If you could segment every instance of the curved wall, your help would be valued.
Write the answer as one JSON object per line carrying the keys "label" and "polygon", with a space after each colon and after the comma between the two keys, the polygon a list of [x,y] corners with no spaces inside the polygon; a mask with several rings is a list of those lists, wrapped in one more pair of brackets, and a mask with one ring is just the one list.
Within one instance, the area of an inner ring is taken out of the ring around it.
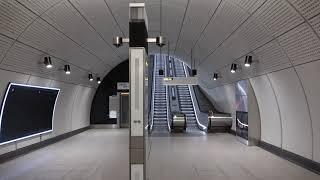
{"label": "curved wall", "polygon": [[[260,111],[261,121],[261,140],[305,157],[320,162],[320,95],[320,70],[320,0],[173,0],[164,7],[163,19],[164,29],[163,35],[170,40],[171,53],[190,63],[190,48],[194,50],[193,56],[196,61],[202,89],[208,94],[219,110],[235,115],[234,82],[242,79],[249,79],[255,92]],[[55,118],[55,131],[51,136],[70,131],[88,124],[92,94],[96,85],[88,81],[88,72],[102,77],[118,64],[127,58],[127,48],[113,48],[111,39],[116,36],[128,34],[128,11],[127,2],[116,0],[93,0],[89,3],[85,0],[40,0],[36,1],[14,0],[2,0],[0,4],[0,89],[0,95],[2,95],[8,81],[61,87],[61,94]],[[146,1],[150,25],[150,36],[157,36],[159,27],[158,3]],[[251,69],[239,68],[240,73],[230,75],[230,63],[243,64],[245,55],[251,55],[260,63],[254,63]],[[39,140],[40,138],[2,147],[1,151],[5,152]],[[43,65],[43,56],[52,56],[54,67],[50,72]],[[66,64],[71,64],[72,74],[66,78],[61,68]],[[215,71],[223,77],[217,81],[212,81],[212,75]],[[159,48],[152,45],[149,50],[158,52]]]}
{"label": "curved wall", "polygon": [[46,134],[37,136],[27,139],[23,140],[0,146],[0,154],[3,154],[44,140],[72,131],[85,127],[89,126],[90,112],[91,103],[95,90],[94,88],[58,81],[25,74],[2,70],[0,70],[0,98],[2,103],[3,97],[9,82],[49,87],[59,88],[60,91],[55,110],[53,124],[53,132]]}
{"label": "curved wall", "polygon": [[[261,124],[261,140],[268,143],[309,159],[320,162],[320,113],[319,109],[320,105],[320,98],[318,94],[320,91],[320,83],[318,79],[320,76],[320,60],[308,63],[299,65],[294,68],[290,68],[270,73],[255,77],[249,79],[255,92],[260,112]],[[213,88],[208,88],[202,83],[202,87],[208,94],[217,106],[219,108],[233,114],[235,113],[234,98],[234,91],[230,91],[235,84],[229,84]]]}

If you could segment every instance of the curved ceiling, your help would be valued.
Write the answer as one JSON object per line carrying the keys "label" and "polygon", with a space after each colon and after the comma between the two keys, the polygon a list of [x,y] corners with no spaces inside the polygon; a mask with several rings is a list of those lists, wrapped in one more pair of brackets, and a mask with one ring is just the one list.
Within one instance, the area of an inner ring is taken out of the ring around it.
{"label": "curved ceiling", "polygon": [[[162,26],[162,33],[170,41],[170,54],[190,63],[190,51],[193,47],[194,55],[202,84],[208,88],[212,88],[227,83],[298,65],[304,63],[320,59],[320,1],[316,0],[162,0],[163,9]],[[48,78],[56,79],[90,86],[87,76],[90,72],[102,77],[114,67],[128,57],[127,45],[118,49],[112,46],[112,38],[117,35],[128,36],[128,6],[129,0],[0,0],[0,68]],[[149,36],[157,36],[160,32],[160,0],[146,0],[149,23]],[[229,74],[230,63],[235,62],[241,64],[247,54],[253,55],[255,63],[251,69],[242,68],[237,74]],[[55,68],[48,71],[42,64],[43,58],[46,54],[52,57]],[[72,74],[67,77],[62,73],[63,64],[71,64]],[[220,73],[223,78],[215,83],[211,77],[214,72]],[[159,52],[159,48],[151,44],[151,52]],[[167,45],[162,52],[168,52]]]}

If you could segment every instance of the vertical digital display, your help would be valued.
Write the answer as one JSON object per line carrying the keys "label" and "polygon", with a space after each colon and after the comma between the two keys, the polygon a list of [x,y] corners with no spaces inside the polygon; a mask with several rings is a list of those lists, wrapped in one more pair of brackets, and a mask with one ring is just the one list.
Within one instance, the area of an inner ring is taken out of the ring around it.
{"label": "vertical digital display", "polygon": [[14,83],[10,83],[8,87],[2,103],[0,115],[0,145],[37,135],[52,131],[53,129],[53,118],[56,101],[59,93],[59,89],[34,86],[18,84]]}

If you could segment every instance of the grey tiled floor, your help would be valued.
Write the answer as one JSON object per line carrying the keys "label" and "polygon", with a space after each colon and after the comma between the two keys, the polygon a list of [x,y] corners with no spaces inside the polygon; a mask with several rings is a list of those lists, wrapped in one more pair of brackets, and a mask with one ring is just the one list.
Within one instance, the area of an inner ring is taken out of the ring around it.
{"label": "grey tiled floor", "polygon": [[[226,134],[217,134],[205,136],[185,136],[163,137],[151,137],[151,150],[148,160],[148,175],[150,180],[211,180],[215,179],[222,180],[269,180],[273,179],[290,180],[319,180],[320,176],[312,173],[289,162],[271,154],[257,147],[247,147],[237,142],[234,136]],[[79,180],[83,179],[96,180],[128,180],[128,131],[124,129],[118,130],[110,130],[97,129],[90,130],[73,137],[5,163],[0,165],[0,179],[26,180],[33,179],[39,180],[56,179],[72,179]]]}

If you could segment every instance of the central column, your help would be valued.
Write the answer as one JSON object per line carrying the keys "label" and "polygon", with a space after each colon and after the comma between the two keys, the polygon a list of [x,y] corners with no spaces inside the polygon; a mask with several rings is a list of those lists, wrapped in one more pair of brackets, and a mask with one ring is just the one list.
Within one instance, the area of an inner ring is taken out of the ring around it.
{"label": "central column", "polygon": [[147,49],[147,40],[148,36],[147,29],[147,21],[145,7],[145,3],[129,3],[130,11],[129,34],[129,42],[129,67],[130,71],[129,75],[130,87],[130,136],[129,153],[130,175],[130,180],[146,180],[146,159],[145,154],[146,149],[145,136],[145,125],[148,117],[147,114],[147,103],[148,92],[145,85],[147,85],[146,71]]}

